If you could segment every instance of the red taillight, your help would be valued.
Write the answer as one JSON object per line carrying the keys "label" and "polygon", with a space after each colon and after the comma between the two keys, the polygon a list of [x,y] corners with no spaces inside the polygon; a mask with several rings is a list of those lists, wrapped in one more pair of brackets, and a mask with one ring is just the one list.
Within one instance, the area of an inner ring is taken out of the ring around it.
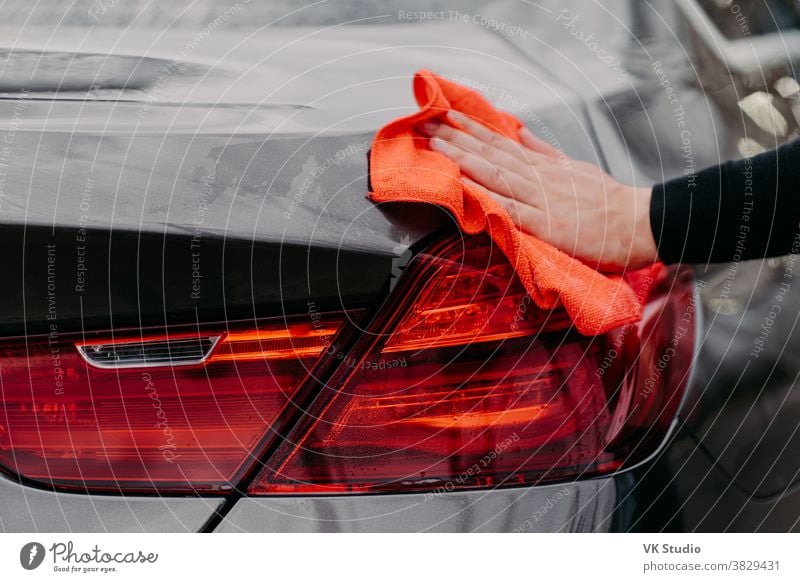
{"label": "red taillight", "polygon": [[[442,490],[528,483],[601,474],[646,455],[651,449],[626,439],[635,390],[632,369],[638,353],[639,332],[632,326],[605,337],[586,338],[574,333],[564,312],[541,312],[530,301],[505,258],[484,237],[439,254],[417,257],[397,294],[413,294],[413,301],[400,307],[403,313],[363,359],[353,360],[340,382],[324,388],[301,428],[280,446],[249,490],[255,494]],[[679,401],[676,390],[662,390],[661,400],[646,417],[656,437],[661,439]]]}
{"label": "red taillight", "polygon": [[693,306],[687,278],[651,280],[645,285],[662,290],[648,305],[644,322],[592,339],[575,333],[565,312],[538,310],[525,293],[510,265],[485,236],[442,244],[412,261],[386,307],[363,332],[345,322],[348,314],[309,314],[248,325],[200,326],[188,331],[171,329],[161,335],[125,333],[79,338],[61,335],[0,343],[0,468],[31,481],[68,490],[109,492],[218,493],[245,486],[252,494],[312,494],[387,491],[430,491],[534,483],[608,473],[650,455],[674,418],[691,353]]}
{"label": "red taillight", "polygon": [[6,344],[0,347],[0,464],[9,471],[40,483],[67,488],[102,491],[223,491],[237,485],[240,475],[253,464],[255,449],[308,374],[312,365],[342,323],[341,316],[323,317],[324,325],[304,319],[267,322],[255,328],[214,329],[157,336],[121,336],[80,341],[64,337]]}

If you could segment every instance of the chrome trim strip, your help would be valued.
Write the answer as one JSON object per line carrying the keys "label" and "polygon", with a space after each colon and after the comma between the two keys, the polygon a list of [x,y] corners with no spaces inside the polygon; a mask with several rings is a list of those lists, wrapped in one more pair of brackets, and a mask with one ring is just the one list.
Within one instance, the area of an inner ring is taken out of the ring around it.
{"label": "chrome trim strip", "polygon": [[[145,345],[148,343],[140,340],[114,342],[113,344],[88,344],[76,346],[79,353],[86,362],[93,367],[101,369],[129,369],[162,367],[169,366],[174,367],[203,364],[209,358],[214,351],[222,336],[220,335],[211,335],[203,337],[199,337],[195,339],[201,340],[207,339],[211,341],[211,345],[204,355],[199,358],[170,362],[166,361],[158,362],[138,362],[134,363],[116,362],[111,363],[94,361],[88,353],[86,349],[93,345],[105,346],[120,345],[131,345],[136,344]],[[171,340],[158,340],[161,342],[168,342]],[[193,339],[195,338],[175,338],[178,339]]]}

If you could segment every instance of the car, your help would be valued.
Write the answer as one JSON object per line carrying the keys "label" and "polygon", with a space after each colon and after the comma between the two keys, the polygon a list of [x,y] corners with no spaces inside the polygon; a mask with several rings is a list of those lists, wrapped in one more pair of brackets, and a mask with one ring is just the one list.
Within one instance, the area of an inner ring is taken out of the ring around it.
{"label": "car", "polygon": [[[580,2],[403,3],[384,1],[316,7],[205,2],[208,13],[188,22],[166,8],[158,19],[141,22],[134,3],[92,2],[84,14],[54,12],[4,23],[0,93],[0,243],[7,280],[0,288],[0,522],[2,531],[231,532],[477,532],[784,531],[800,529],[795,330],[799,293],[791,284],[796,258],[712,266],[668,266],[646,279],[631,273],[645,302],[642,321],[593,338],[579,335],[562,309],[539,310],[490,237],[461,235],[448,213],[436,207],[369,201],[369,149],[378,128],[417,109],[411,88],[413,73],[422,66],[478,91],[571,158],[593,162],[627,183],[651,184],[772,146],[797,134],[797,96],[790,83],[798,50],[792,3],[771,2],[781,24],[744,31],[731,8],[682,0],[655,6],[630,0],[588,5]],[[741,101],[752,93],[769,112],[768,121]],[[759,45],[749,61],[742,43]]]}

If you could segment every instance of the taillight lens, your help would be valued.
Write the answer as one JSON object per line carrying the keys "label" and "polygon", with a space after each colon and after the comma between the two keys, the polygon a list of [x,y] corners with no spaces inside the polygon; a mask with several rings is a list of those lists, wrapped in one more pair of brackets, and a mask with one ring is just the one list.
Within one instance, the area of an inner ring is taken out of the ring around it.
{"label": "taillight lens", "polygon": [[[531,302],[509,264],[489,239],[481,237],[415,259],[396,293],[412,299],[395,307],[401,313],[363,359],[352,360],[340,382],[325,387],[300,427],[276,451],[250,489],[252,494],[447,490],[531,483],[607,473],[652,451],[643,444],[645,434],[638,432],[638,442],[630,437],[628,419],[636,413],[635,363],[639,354],[639,329],[633,325],[603,337],[582,337],[571,329],[569,319],[563,311],[542,312]],[[646,416],[651,438],[662,439],[677,406],[681,387],[675,384],[660,390],[659,400]]]}
{"label": "taillight lens", "polygon": [[252,494],[312,494],[393,491],[435,491],[534,483],[604,474],[646,457],[662,441],[677,409],[691,353],[693,309],[690,280],[686,276],[638,278],[640,296],[657,287],[661,295],[649,302],[644,322],[593,338],[577,335],[563,310],[541,311],[531,302],[506,259],[486,236],[446,242],[414,258],[384,308],[361,335],[346,319],[361,318],[364,312],[311,314],[250,324],[202,325],[189,330],[171,329],[155,335],[129,332],[78,337],[61,334],[0,343],[0,469],[27,480],[64,490],[105,492],[222,493],[247,483]]}
{"label": "taillight lens", "polygon": [[97,491],[219,492],[229,490],[255,461],[254,452],[344,320],[341,315],[329,315],[311,321],[309,317],[264,322],[256,326],[233,326],[151,336],[138,334],[82,339],[60,336],[0,345],[0,466],[32,481],[61,488]]}

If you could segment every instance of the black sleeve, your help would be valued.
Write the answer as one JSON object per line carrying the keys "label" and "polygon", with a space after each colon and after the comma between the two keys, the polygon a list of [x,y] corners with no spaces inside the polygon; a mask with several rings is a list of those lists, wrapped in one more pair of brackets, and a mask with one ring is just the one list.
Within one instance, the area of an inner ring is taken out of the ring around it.
{"label": "black sleeve", "polygon": [[800,139],[776,149],[751,158],[730,162],[653,187],[650,212],[651,226],[661,260],[666,263],[698,263],[738,261],[800,252]]}

